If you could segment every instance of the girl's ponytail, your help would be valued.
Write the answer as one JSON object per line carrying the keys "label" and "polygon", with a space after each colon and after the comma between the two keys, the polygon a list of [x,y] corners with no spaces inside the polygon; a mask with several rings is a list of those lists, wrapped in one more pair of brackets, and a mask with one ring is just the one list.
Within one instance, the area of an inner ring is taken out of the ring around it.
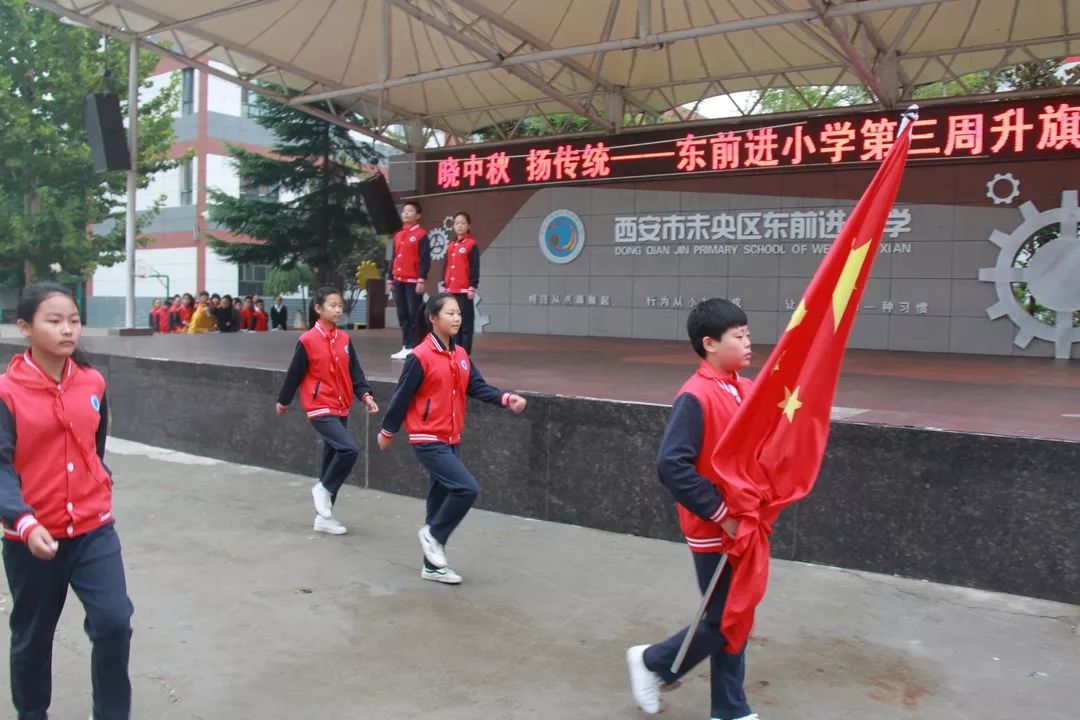
{"label": "girl's ponytail", "polygon": [[438,293],[430,296],[426,302],[421,304],[417,321],[417,338],[422,341],[433,329],[429,316],[438,315],[446,301],[454,296],[447,293]]}

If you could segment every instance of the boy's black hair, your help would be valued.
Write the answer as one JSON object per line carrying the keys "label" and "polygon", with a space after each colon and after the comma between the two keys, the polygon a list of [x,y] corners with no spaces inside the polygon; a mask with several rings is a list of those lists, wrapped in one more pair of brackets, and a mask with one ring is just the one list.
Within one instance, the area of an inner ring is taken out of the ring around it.
{"label": "boy's black hair", "polygon": [[416,200],[409,200],[403,203],[402,208],[411,205],[415,208],[417,215],[422,215],[422,207],[420,202]]}
{"label": "boy's black hair", "polygon": [[221,297],[218,293],[214,293],[210,295],[210,298],[211,300],[216,298],[220,301]]}
{"label": "boy's black hair", "polygon": [[337,295],[343,299],[343,294],[339,289],[330,286],[326,286],[318,289],[313,300],[313,307],[323,305],[327,297],[331,295]]}
{"label": "boy's black hair", "polygon": [[[33,323],[34,316],[42,302],[54,295],[62,295],[75,303],[75,299],[71,290],[64,286],[52,281],[41,281],[30,285],[24,289],[17,304],[16,317],[29,325]],[[91,363],[85,352],[76,347],[71,356],[73,362],[82,367],[91,367]]]}
{"label": "boy's black hair", "polygon": [[726,299],[718,298],[713,298],[703,301],[694,307],[689,314],[687,322],[687,331],[692,346],[697,354],[704,359],[707,355],[702,341],[708,336],[718,340],[730,328],[748,325],[747,316],[741,308]]}
{"label": "boy's black hair", "polygon": [[257,299],[256,298],[255,304],[257,305],[261,304],[265,304],[265,302],[261,297]]}

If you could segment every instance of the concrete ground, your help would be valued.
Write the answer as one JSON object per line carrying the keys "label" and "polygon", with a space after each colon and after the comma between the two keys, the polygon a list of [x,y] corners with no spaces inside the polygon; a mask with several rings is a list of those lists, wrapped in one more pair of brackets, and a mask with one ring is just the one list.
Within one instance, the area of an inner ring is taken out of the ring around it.
{"label": "concrete ground", "polygon": [[[447,549],[452,565],[466,577],[457,589],[420,580],[415,530],[424,510],[417,500],[349,487],[341,495],[338,515],[351,529],[344,538],[313,534],[308,478],[183,455],[110,438],[110,464],[116,476],[116,510],[136,616],[132,665],[137,720],[348,718],[407,719],[643,718],[628,693],[623,654],[627,645],[658,640],[687,619],[697,603],[687,550],[680,545],[482,512],[472,513]],[[1080,700],[1080,607],[824,567],[777,562],[749,649],[748,692],[763,720],[995,720],[1076,718]],[[89,645],[81,629],[82,611],[72,594],[58,633],[54,664],[54,720],[84,720],[89,708]],[[708,668],[701,665],[680,689],[666,695],[666,720],[707,719]],[[9,718],[6,653],[0,653],[0,717]],[[0,613],[11,610],[6,587],[0,593]],[[7,623],[1,623],[0,644],[8,644]]]}

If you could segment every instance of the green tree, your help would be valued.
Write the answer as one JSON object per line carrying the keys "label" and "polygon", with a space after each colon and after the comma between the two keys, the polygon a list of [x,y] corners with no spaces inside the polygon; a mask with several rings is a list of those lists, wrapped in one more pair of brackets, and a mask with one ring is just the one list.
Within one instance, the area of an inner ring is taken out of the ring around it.
{"label": "green tree", "polygon": [[300,291],[304,298],[315,282],[315,274],[309,266],[298,263],[289,269],[278,267],[271,269],[264,285],[264,293],[271,296],[290,294]]}
{"label": "green tree", "polygon": [[[61,23],[56,15],[28,5],[24,0],[4,0],[0,5],[0,185],[0,286],[16,287],[27,281],[48,277],[73,286],[88,278],[98,265],[111,265],[123,258],[125,172],[94,173],[84,123],[83,98],[87,93],[123,89],[127,86],[129,45],[104,39],[90,30]],[[141,188],[147,185],[150,175],[176,165],[168,154],[173,141],[172,120],[178,96],[174,85],[139,106],[140,150],[138,161]],[[139,77],[145,82],[157,64],[157,56],[142,52]],[[88,228],[113,218],[110,231],[96,235]]]}
{"label": "green tree", "polygon": [[212,237],[213,249],[235,264],[263,264],[289,269],[301,263],[313,268],[320,283],[342,284],[343,276],[337,269],[343,258],[366,253],[382,262],[382,242],[370,231],[371,223],[355,184],[364,164],[378,162],[379,156],[369,143],[359,140],[352,132],[262,97],[258,97],[256,122],[273,132],[277,139],[268,156],[236,147],[229,148],[243,188],[249,189],[238,198],[216,189],[210,189],[210,220],[233,233],[251,238],[251,242],[231,243]]}
{"label": "green tree", "polygon": [[872,101],[870,93],[861,86],[804,86],[797,89],[790,88],[771,88],[760,93],[760,99],[755,113],[769,113],[796,112],[805,110],[848,106],[866,104]]}

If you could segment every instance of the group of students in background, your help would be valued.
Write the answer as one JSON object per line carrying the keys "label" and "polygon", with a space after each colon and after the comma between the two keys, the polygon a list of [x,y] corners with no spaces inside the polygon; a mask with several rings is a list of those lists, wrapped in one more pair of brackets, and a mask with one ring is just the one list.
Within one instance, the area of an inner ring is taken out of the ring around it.
{"label": "group of students in background", "polygon": [[235,302],[229,293],[223,296],[202,291],[196,300],[190,293],[175,296],[171,299],[155,300],[149,314],[149,327],[156,333],[188,333],[225,332],[285,330],[288,326],[288,312],[281,295],[277,296],[272,307],[267,311],[264,300],[256,296],[245,296],[241,302]]}

